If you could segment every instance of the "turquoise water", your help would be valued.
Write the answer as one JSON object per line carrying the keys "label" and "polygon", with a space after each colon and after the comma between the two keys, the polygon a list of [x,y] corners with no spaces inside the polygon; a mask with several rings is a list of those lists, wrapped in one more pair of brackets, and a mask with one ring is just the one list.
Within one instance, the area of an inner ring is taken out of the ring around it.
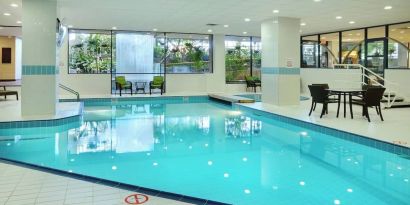
{"label": "turquoise water", "polygon": [[297,204],[373,204],[410,204],[410,160],[400,156],[271,119],[233,110],[228,106],[212,102],[206,103],[164,104],[158,103],[85,106],[84,122],[79,126],[74,124],[69,128],[65,127],[43,128],[7,129],[0,130],[0,157],[135,185],[186,195],[228,203],[248,205]]}

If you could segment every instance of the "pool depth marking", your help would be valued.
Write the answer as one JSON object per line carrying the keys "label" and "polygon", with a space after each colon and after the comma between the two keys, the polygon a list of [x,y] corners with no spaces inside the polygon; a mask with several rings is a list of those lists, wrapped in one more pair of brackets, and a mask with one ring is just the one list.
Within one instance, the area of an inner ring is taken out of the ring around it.
{"label": "pool depth marking", "polygon": [[150,198],[146,195],[142,194],[133,194],[128,196],[123,200],[128,204],[142,204],[148,201],[149,199]]}

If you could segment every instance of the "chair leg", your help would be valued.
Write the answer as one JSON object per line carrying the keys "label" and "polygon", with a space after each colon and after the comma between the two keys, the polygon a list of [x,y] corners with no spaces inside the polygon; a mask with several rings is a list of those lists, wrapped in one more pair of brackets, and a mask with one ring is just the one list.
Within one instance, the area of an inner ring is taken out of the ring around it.
{"label": "chair leg", "polygon": [[315,111],[316,107],[316,101],[314,104],[313,111]]}
{"label": "chair leg", "polygon": [[122,88],[120,88],[120,96],[122,96]]}
{"label": "chair leg", "polygon": [[151,96],[152,92],[151,86],[149,90],[151,91],[149,92]]}
{"label": "chair leg", "polygon": [[384,119],[382,115],[381,106],[379,105],[378,107],[381,120],[382,121],[384,121]]}
{"label": "chair leg", "polygon": [[320,117],[321,119],[322,117],[325,113],[327,108],[327,104],[325,103],[324,102],[322,109],[322,111]]}
{"label": "chair leg", "polygon": [[18,94],[16,94],[16,99],[19,100]]}
{"label": "chair leg", "polygon": [[378,106],[375,106],[376,112],[378,116],[379,114]]}
{"label": "chair leg", "polygon": [[365,110],[366,116],[368,120],[368,122],[371,122],[368,110],[368,108],[366,105]]}
{"label": "chair leg", "polygon": [[311,115],[311,114],[315,105],[315,102],[312,100],[311,108],[309,114],[310,117]]}

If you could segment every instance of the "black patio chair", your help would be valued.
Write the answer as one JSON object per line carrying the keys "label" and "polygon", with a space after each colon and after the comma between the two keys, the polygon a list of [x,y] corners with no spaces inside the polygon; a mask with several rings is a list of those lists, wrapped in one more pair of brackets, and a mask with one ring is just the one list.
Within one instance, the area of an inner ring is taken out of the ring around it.
{"label": "black patio chair", "polygon": [[329,99],[329,91],[322,85],[310,85],[308,86],[311,94],[312,100],[311,108],[309,114],[310,117],[311,115],[311,114],[315,107],[317,103],[323,104],[322,110],[321,112],[320,119],[326,113],[328,113],[328,104],[338,102],[338,100],[336,99]]}
{"label": "black patio chair", "polygon": [[365,93],[364,93],[362,101],[356,101],[357,104],[362,105],[362,115],[367,117],[369,123],[371,121],[369,115],[368,108],[374,106],[378,115],[380,116],[382,122],[383,121],[384,121],[381,110],[381,101],[383,97],[385,90],[385,88],[381,87],[368,87]]}

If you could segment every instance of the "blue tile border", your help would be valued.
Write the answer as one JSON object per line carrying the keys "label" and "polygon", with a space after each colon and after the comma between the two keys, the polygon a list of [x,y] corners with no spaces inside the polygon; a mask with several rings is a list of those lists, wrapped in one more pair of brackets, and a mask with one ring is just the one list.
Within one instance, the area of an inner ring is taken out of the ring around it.
{"label": "blue tile border", "polygon": [[58,175],[63,177],[67,177],[80,180],[112,187],[140,193],[149,195],[168,199],[177,201],[201,205],[230,205],[230,204],[189,196],[168,192],[147,188],[129,184],[116,182],[111,180],[108,180],[90,176],[80,174],[61,170],[42,166],[14,160],[12,160],[0,157],[0,163],[4,163],[18,166],[27,168]]}
{"label": "blue tile border", "polygon": [[264,67],[261,69],[261,73],[264,74],[284,75],[300,75],[300,68],[296,68],[278,67]]}
{"label": "blue tile border", "polygon": [[0,122],[0,129],[24,128],[41,127],[48,127],[61,126],[82,121],[82,115],[74,115],[76,116],[72,116],[58,119],[40,120],[17,121],[4,122]]}
{"label": "blue tile border", "polygon": [[[207,94],[202,96],[171,96],[149,97],[145,97],[147,96],[139,97],[125,97],[103,98],[84,98],[80,99],[86,106],[95,105],[112,105],[124,103],[133,103],[144,102],[144,103],[148,101],[150,102],[161,103],[202,103],[209,102],[209,98]],[[73,99],[61,99],[60,102],[74,102],[77,100]]]}
{"label": "blue tile border", "polygon": [[59,74],[59,69],[57,66],[53,65],[23,65],[22,68],[22,75],[54,75]]}
{"label": "blue tile border", "polygon": [[399,155],[405,155],[410,156],[410,148],[403,146],[387,142],[348,132],[341,130],[320,125],[309,122],[303,121],[295,118],[289,117],[282,115],[273,113],[266,111],[259,110],[241,105],[236,103],[233,107],[239,110],[256,114],[271,118],[277,120],[294,125],[299,127],[308,129],[325,134],[328,134],[337,138],[349,141],[370,147],[388,152]]}

